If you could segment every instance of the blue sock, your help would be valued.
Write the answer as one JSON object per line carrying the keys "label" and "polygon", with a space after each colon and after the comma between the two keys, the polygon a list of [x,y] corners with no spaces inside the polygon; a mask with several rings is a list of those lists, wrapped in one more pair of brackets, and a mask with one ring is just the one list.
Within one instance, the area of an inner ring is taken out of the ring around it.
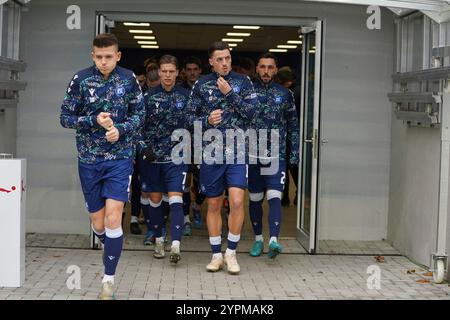
{"label": "blue sock", "polygon": [[190,210],[191,202],[190,192],[188,191],[183,193],[183,212],[184,216],[188,215],[190,214]]}
{"label": "blue sock", "polygon": [[105,228],[105,234],[106,234],[104,250],[104,257],[105,275],[111,275],[109,276],[115,275],[116,269],[118,264],[122,249],[123,245],[123,231],[121,227],[115,229],[111,229]]}
{"label": "blue sock", "polygon": [[262,200],[260,201],[250,201],[249,206],[250,220],[251,218],[252,227],[255,235],[261,235],[262,233],[262,219],[263,215]]}
{"label": "blue sock", "polygon": [[210,237],[209,239],[211,247],[212,253],[214,254],[221,253],[221,236],[216,236],[218,237]]}
{"label": "blue sock", "polygon": [[150,224],[151,219],[150,214],[150,204],[149,199],[141,197],[141,206],[143,213],[145,221],[147,228],[148,231],[152,230],[151,223]]}
{"label": "blue sock", "polygon": [[162,208],[162,212],[164,220],[164,225],[166,225],[169,217],[170,212],[170,208],[168,200],[166,202],[163,197],[162,205],[161,203]]}
{"label": "blue sock", "polygon": [[171,217],[171,235],[172,241],[176,240],[180,241],[182,236],[182,229],[184,224],[183,205],[183,201],[182,197],[178,196],[172,196],[169,200],[170,205]]}
{"label": "blue sock", "polygon": [[273,236],[278,237],[280,232],[281,220],[281,199],[279,198],[273,198],[269,200],[268,199],[269,207],[269,216],[268,214],[269,222],[269,226],[270,234],[271,238]]}
{"label": "blue sock", "polygon": [[164,220],[163,220],[161,200],[159,203],[153,203],[150,199],[150,213],[151,229],[154,233],[155,237],[158,238],[162,236],[162,229]]}
{"label": "blue sock", "polygon": [[106,235],[105,236],[105,231],[104,231],[101,233],[100,233],[94,229],[95,228],[91,225],[92,230],[97,238],[98,238],[103,245],[105,243],[105,239]]}
{"label": "blue sock", "polygon": [[232,250],[236,250],[238,244],[240,239],[240,235],[235,235],[230,232],[228,234],[228,249]]}

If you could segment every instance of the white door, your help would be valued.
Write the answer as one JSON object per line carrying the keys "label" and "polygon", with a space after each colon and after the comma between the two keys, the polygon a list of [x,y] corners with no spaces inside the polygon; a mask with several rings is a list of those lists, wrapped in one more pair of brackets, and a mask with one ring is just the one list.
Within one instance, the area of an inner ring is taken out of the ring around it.
{"label": "white door", "polygon": [[321,65],[322,21],[317,21],[311,24],[301,27],[300,31],[302,35],[302,63],[301,102],[300,106],[301,118],[301,131],[300,135],[301,147],[301,173],[299,176],[299,183],[301,191],[298,196],[297,221],[297,238],[305,249],[310,253],[315,253],[317,242],[318,195],[317,195],[319,176],[318,168],[320,151],[320,121]]}

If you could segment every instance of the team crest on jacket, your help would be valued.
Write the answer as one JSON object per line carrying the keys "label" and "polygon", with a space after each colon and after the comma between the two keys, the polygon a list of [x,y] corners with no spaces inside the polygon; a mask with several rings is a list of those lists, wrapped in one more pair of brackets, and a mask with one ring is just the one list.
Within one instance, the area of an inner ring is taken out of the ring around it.
{"label": "team crest on jacket", "polygon": [[184,107],[184,103],[181,101],[180,101],[176,103],[176,107],[179,109],[182,109]]}
{"label": "team crest on jacket", "polygon": [[115,93],[118,97],[122,97],[125,93],[125,88],[122,86],[120,86],[115,89]]}

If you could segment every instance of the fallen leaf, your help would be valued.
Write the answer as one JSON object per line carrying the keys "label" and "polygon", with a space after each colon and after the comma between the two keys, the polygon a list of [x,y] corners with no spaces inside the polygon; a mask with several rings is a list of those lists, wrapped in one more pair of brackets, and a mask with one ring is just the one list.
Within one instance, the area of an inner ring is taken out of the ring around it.
{"label": "fallen leaf", "polygon": [[407,269],[407,274],[411,274],[416,272],[416,270],[414,269],[409,269],[408,271]]}
{"label": "fallen leaf", "polygon": [[430,281],[426,279],[420,279],[415,282],[419,283],[430,283]]}
{"label": "fallen leaf", "polygon": [[427,272],[422,274],[425,276],[430,277],[434,276],[433,275],[433,273],[431,272]]}
{"label": "fallen leaf", "polygon": [[385,262],[385,258],[382,256],[376,256],[374,257],[376,261],[380,263],[384,263]]}

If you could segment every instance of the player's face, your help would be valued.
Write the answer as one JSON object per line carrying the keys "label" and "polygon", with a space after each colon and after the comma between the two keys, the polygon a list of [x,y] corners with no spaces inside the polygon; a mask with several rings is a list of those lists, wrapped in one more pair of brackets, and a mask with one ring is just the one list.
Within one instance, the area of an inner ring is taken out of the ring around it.
{"label": "player's face", "polygon": [[260,59],[256,68],[256,71],[259,76],[264,83],[267,83],[271,81],[278,71],[278,69],[274,60],[275,59],[269,58],[263,58],[261,59]]}
{"label": "player's face", "polygon": [[186,79],[191,82],[193,83],[199,79],[201,73],[201,69],[200,68],[197,64],[193,63],[189,64],[190,63],[186,64],[185,71]]}
{"label": "player's face", "polygon": [[210,65],[212,66],[214,71],[222,76],[224,76],[228,74],[231,70],[231,55],[229,49],[224,49],[226,50],[216,50],[213,54],[209,60]]}
{"label": "player's face", "polygon": [[116,66],[118,61],[120,61],[121,56],[121,52],[119,52],[117,46],[112,46],[100,48],[94,46],[92,54],[92,58],[95,64],[100,71],[104,76],[108,76]]}
{"label": "player's face", "polygon": [[175,65],[170,63],[168,64],[161,64],[159,71],[158,71],[161,82],[164,86],[168,86],[169,87],[175,85],[176,79],[178,75],[178,71]]}

